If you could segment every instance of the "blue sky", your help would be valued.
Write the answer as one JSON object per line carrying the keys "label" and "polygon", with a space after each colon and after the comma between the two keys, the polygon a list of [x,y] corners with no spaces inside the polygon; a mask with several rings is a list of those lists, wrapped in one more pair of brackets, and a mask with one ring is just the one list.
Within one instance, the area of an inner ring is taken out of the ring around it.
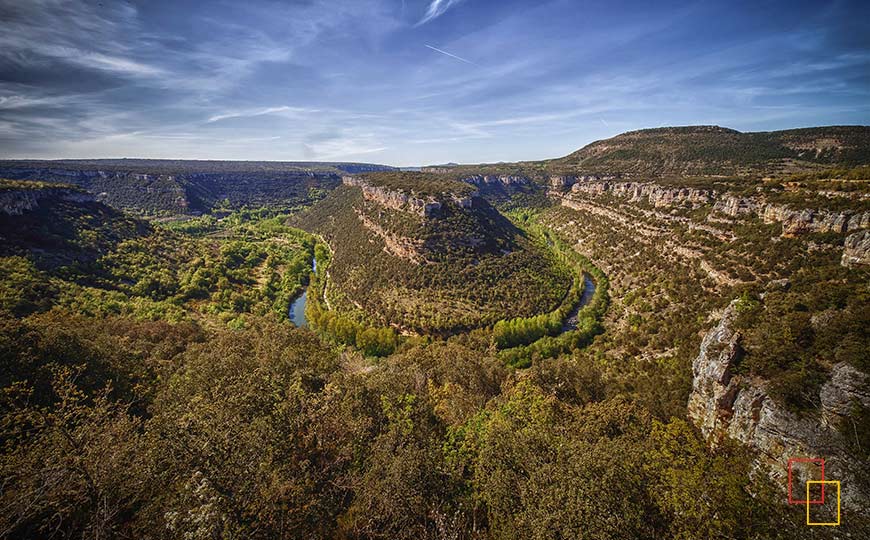
{"label": "blue sky", "polygon": [[870,1],[717,2],[446,0],[162,1],[0,0],[0,158],[138,157],[212,159],[365,161],[398,165],[511,161],[562,156],[592,141],[633,129],[666,125],[716,124],[746,131],[838,124],[870,124]]}

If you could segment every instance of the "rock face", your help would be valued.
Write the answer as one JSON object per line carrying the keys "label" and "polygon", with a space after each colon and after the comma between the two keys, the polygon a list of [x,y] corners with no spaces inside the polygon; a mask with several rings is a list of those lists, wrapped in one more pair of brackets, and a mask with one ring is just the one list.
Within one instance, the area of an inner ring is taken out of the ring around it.
{"label": "rock face", "polygon": [[756,215],[766,223],[782,223],[782,236],[792,237],[807,233],[841,233],[870,228],[870,212],[833,212],[809,209],[795,210],[786,205],[766,203],[763,198],[741,197],[728,194],[721,194],[709,189],[664,187],[650,182],[618,182],[602,181],[597,177],[574,177],[554,176],[550,178],[551,188],[558,190],[570,187],[570,193],[588,196],[610,195],[627,199],[631,203],[645,202],[656,208],[683,206],[697,208],[712,204],[715,211],[730,217],[738,217],[744,215]]}
{"label": "rock face", "polygon": [[806,209],[800,210],[793,209],[785,205],[766,203],[762,199],[749,197],[738,197],[731,195],[725,195],[717,200],[714,205],[714,210],[731,217],[737,217],[741,215],[755,214],[767,224],[776,223],[782,223],[782,236],[792,237],[807,233],[844,233],[850,231],[870,228],[870,212],[832,212],[821,210]]}
{"label": "rock face", "polygon": [[845,240],[841,264],[848,267],[866,265],[870,265],[870,230],[864,230],[848,236]]}
{"label": "rock face", "polygon": [[396,234],[392,234],[362,213],[358,211],[357,215],[364,227],[382,239],[388,252],[400,258],[405,259],[417,265],[426,262],[425,242],[421,240],[404,237]]}
{"label": "rock face", "polygon": [[87,193],[68,188],[58,187],[56,188],[28,189],[10,189],[0,191],[0,212],[10,215],[21,215],[32,210],[37,207],[42,200],[51,197],[58,197],[65,201],[72,202],[91,202],[95,200],[93,196]]}
{"label": "rock face", "polygon": [[747,379],[733,372],[735,364],[741,358],[740,335],[731,328],[736,312],[735,301],[726,310],[719,324],[704,336],[698,357],[693,362],[693,388],[688,404],[689,416],[713,445],[727,437],[740,442],[759,452],[759,465],[766,469],[770,477],[786,489],[788,458],[825,458],[825,477],[842,481],[842,504],[845,509],[861,509],[870,504],[870,494],[861,491],[854,474],[867,466],[847,452],[845,441],[837,428],[840,420],[847,414],[854,401],[870,407],[870,396],[864,384],[868,376],[844,363],[834,365],[830,379],[820,390],[821,409],[819,413],[799,417],[776,404],[768,395],[762,382]]}
{"label": "rock face", "polygon": [[385,187],[374,185],[361,177],[345,176],[341,179],[344,185],[360,188],[365,199],[376,202],[382,206],[396,210],[413,213],[421,217],[429,218],[438,217],[441,213],[443,203],[448,201],[462,208],[472,208],[473,198],[479,195],[475,193],[464,196],[453,194],[448,194],[444,196],[443,200],[439,200],[433,196],[420,197],[400,191],[389,189]]}
{"label": "rock face", "polygon": [[731,217],[737,217],[746,214],[755,214],[758,212],[759,204],[755,199],[744,197],[739,197],[731,195],[725,195],[717,200],[714,205],[714,210],[722,213]]}
{"label": "rock face", "polygon": [[654,183],[636,182],[621,182],[595,181],[593,182],[578,182],[573,184],[570,190],[574,193],[583,193],[591,195],[611,194],[615,196],[627,198],[632,202],[646,202],[657,208],[687,204],[694,207],[712,202],[715,196],[715,192],[711,190],[692,188],[672,188],[660,186]]}
{"label": "rock face", "polygon": [[554,175],[549,178],[550,186],[555,189],[564,191],[579,183],[606,181],[614,180],[617,177],[613,175],[586,175],[576,176]]}
{"label": "rock face", "polygon": [[848,231],[866,228],[870,223],[870,215],[866,213],[835,212],[819,211],[810,209],[800,210],[794,210],[782,205],[767,204],[759,214],[766,224],[780,222],[782,226],[782,236],[793,237],[801,234],[814,232],[821,233],[831,232],[836,233],[844,233]]}
{"label": "rock face", "polygon": [[440,210],[441,204],[432,197],[428,198],[419,198],[399,191],[395,191],[382,187],[372,185],[359,177],[346,176],[342,178],[342,184],[360,188],[365,199],[377,202],[385,207],[401,211],[408,211],[423,216],[431,216]]}
{"label": "rock face", "polygon": [[532,182],[526,176],[506,175],[474,175],[461,180],[464,182],[478,186],[483,186],[495,184],[500,184],[506,186],[528,185]]}

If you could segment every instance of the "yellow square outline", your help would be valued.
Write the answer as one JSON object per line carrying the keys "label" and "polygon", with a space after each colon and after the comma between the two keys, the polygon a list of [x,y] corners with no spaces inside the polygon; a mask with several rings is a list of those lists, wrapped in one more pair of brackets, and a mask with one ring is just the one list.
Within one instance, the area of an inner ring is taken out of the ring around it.
{"label": "yellow square outline", "polygon": [[[840,505],[841,501],[840,492],[840,481],[836,480],[808,480],[806,483],[806,524],[812,526],[840,526]],[[810,521],[810,496],[809,498],[811,484],[835,484],[837,492],[837,518],[836,522],[820,522],[818,523]]]}

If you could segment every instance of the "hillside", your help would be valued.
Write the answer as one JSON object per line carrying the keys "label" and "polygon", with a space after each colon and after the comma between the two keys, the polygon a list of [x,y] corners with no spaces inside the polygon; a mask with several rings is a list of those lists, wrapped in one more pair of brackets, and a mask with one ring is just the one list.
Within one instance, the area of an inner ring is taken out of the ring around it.
{"label": "hillside", "polygon": [[545,168],[553,173],[570,172],[625,174],[636,176],[701,175],[772,174],[818,168],[820,166],[870,164],[870,126],[838,126],[751,133],[744,133],[716,126],[690,126],[648,129],[624,133],[609,139],[594,142],[567,156],[546,162]]}
{"label": "hillside", "polygon": [[[264,219],[243,212],[232,214],[219,222],[211,218],[193,219],[168,230],[125,214],[98,201],[78,187],[45,182],[0,180],[0,265],[4,278],[0,285],[0,309],[21,315],[62,307],[100,317],[121,314],[139,318],[181,320],[206,318],[224,323],[249,314],[274,313],[286,319],[287,307],[308,280],[313,240],[300,231],[288,229],[279,223],[280,218]],[[210,234],[192,236],[181,232],[201,230]]]}
{"label": "hillside", "polygon": [[30,256],[39,269],[52,269],[74,265],[84,270],[98,258],[125,240],[145,235],[151,230],[151,226],[144,222],[133,219],[116,210],[97,202],[92,195],[77,187],[43,182],[25,182],[0,179],[0,256]]}
{"label": "hillside", "polygon": [[[870,166],[828,166],[823,151],[812,160],[776,157],[821,142],[806,130],[747,143],[743,133],[696,127],[698,133],[626,134],[618,158],[596,143],[602,162],[667,174],[597,170],[587,155],[575,169],[551,170],[551,162],[439,167],[437,172],[330,173],[329,187],[290,207],[293,171],[178,171],[125,172],[134,205],[148,192],[158,201],[173,185],[209,201],[218,197],[209,178],[224,177],[225,192],[263,207],[233,209],[220,202],[202,216],[148,220],[106,204],[78,185],[36,180],[0,180],[0,375],[2,432],[0,537],[113,537],[498,539],[529,538],[650,538],[805,538],[806,505],[788,505],[789,458],[825,458],[825,478],[841,481],[842,525],[811,534],[820,540],[867,537],[870,457]],[[747,157],[733,176],[702,174],[700,164],[732,167],[734,147]],[[798,465],[792,473],[798,486],[821,476],[816,467]],[[308,328],[290,324],[289,306],[303,310]],[[811,507],[817,519],[833,518],[834,504]],[[768,178],[762,169],[783,159],[789,164]],[[642,161],[622,157],[645,147]],[[117,178],[106,163],[104,182]],[[697,144],[706,154],[686,154]]]}
{"label": "hillside", "polygon": [[781,176],[774,181],[728,178],[671,177],[666,180],[555,176],[550,193],[557,205],[545,211],[543,221],[569,238],[578,250],[600,266],[610,278],[613,303],[602,338],[577,356],[582,362],[603,355],[612,380],[620,380],[640,397],[653,387],[658,388],[648,408],[662,407],[670,394],[678,408],[662,414],[686,415],[683,403],[689,398],[688,414],[713,445],[733,439],[760,453],[759,460],[779,485],[786,484],[782,472],[790,455],[825,455],[826,472],[848,480],[852,486],[843,503],[858,509],[870,498],[870,484],[862,471],[868,455],[855,449],[867,440],[870,400],[867,355],[868,271],[870,267],[870,175],[866,166]]}
{"label": "hillside", "polygon": [[0,176],[20,180],[34,180],[74,184],[93,194],[101,201],[113,207],[142,214],[166,216],[203,213],[217,207],[268,206],[287,208],[311,203],[339,184],[341,174],[386,170],[391,168],[379,165],[351,163],[259,162],[156,160],[115,160],[0,161]]}
{"label": "hillside", "polygon": [[366,318],[416,332],[442,334],[491,324],[502,318],[534,315],[552,310],[567,292],[572,280],[569,272],[558,264],[546,249],[519,229],[490,205],[471,184],[438,175],[422,173],[379,174],[344,178],[344,185],[293,222],[325,237],[334,255],[330,268],[331,292],[336,303],[352,311],[357,307]]}

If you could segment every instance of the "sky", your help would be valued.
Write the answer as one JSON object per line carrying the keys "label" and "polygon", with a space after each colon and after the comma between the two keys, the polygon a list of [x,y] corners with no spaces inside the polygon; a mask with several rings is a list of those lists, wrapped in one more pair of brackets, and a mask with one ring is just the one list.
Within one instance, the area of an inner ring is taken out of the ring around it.
{"label": "sky", "polygon": [[670,125],[714,124],[745,131],[761,131],[821,125],[870,124],[870,1],[744,1],[430,0],[230,0],[226,1],[0,0],[0,158],[122,158],[359,161],[403,166],[529,160],[564,156],[588,143],[629,130]]}

